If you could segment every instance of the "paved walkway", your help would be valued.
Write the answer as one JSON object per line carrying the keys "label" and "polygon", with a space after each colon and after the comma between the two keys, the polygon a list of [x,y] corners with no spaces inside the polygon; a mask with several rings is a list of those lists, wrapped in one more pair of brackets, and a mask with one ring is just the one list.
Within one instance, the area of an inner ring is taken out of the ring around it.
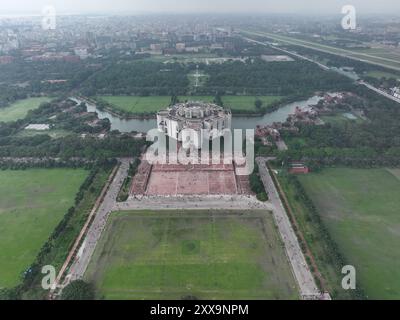
{"label": "paved walkway", "polygon": [[119,159],[121,164],[96,214],[92,223],[89,228],[84,240],[77,253],[62,286],[67,284],[72,281],[82,278],[88,266],[97,244],[106,225],[110,213],[114,211],[133,210],[165,210],[182,209],[186,210],[217,209],[236,209],[240,210],[261,209],[272,210],[272,205],[268,202],[264,203],[260,202],[253,196],[238,195],[226,196],[198,196],[164,197],[159,196],[131,197],[125,202],[118,203],[116,200],[118,193],[128,173],[129,165],[131,159]]}
{"label": "paved walkway", "polygon": [[81,279],[85,272],[95,249],[97,243],[106,224],[109,215],[114,209],[116,200],[115,200],[128,172],[129,166],[131,159],[120,159],[120,166],[101,204],[98,209],[93,221],[79,250],[70,268],[64,284],[66,284],[70,281]]}
{"label": "paved walkway", "polygon": [[293,272],[299,286],[301,296],[305,299],[318,299],[321,297],[321,293],[317,287],[312,274],[307,264],[301,249],[296,235],[293,229],[275,186],[266,166],[266,162],[269,158],[257,158],[256,160],[258,164],[261,178],[267,192],[268,192],[270,200],[274,208],[273,211],[274,218],[285,245],[286,252],[292,267]]}
{"label": "paved walkway", "polygon": [[165,210],[178,209],[187,210],[216,209],[214,210],[223,209],[237,209],[242,210],[261,209],[272,210],[272,205],[268,202],[263,203],[257,200],[255,196],[237,195],[205,195],[203,196],[146,196],[134,198],[132,197],[125,202],[116,204],[115,210]]}
{"label": "paved walkway", "polygon": [[160,210],[183,209],[187,210],[214,209],[237,209],[239,210],[264,209],[273,211],[274,217],[283,240],[285,244],[286,252],[292,266],[295,277],[299,285],[300,293],[303,298],[320,298],[320,293],[317,288],[288,217],[271,178],[265,164],[267,158],[257,158],[257,162],[259,166],[261,178],[270,197],[270,201],[264,203],[260,202],[253,196],[238,195],[230,196],[193,196],[171,197],[162,197],[158,196],[137,198],[131,197],[126,202],[120,203],[116,203],[116,198],[122,184],[128,172],[130,159],[120,159],[121,164],[98,210],[83,242],[70,268],[63,285],[75,280],[82,278],[88,266],[95,249],[97,243],[106,225],[109,216],[111,212],[119,210]]}

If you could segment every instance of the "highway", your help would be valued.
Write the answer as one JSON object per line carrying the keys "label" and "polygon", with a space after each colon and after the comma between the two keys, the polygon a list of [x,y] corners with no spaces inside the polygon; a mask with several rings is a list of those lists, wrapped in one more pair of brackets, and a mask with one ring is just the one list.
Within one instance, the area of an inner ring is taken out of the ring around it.
{"label": "highway", "polygon": [[363,81],[359,81],[360,84],[366,86],[368,89],[372,90],[377,93],[389,99],[398,103],[400,103],[400,99],[393,96],[387,93],[386,92],[379,89]]}
{"label": "highway", "polygon": [[[274,49],[282,52],[296,57],[313,63],[317,65],[322,69],[327,71],[329,70],[337,72],[337,71],[326,66],[314,60],[291,51],[276,47],[277,46],[272,46]],[[369,89],[395,102],[400,103],[400,99],[393,96],[363,81],[358,81],[358,84],[363,85]],[[270,45],[264,42],[258,41],[250,38],[244,37],[242,38],[245,39],[245,40],[251,42],[270,47]]]}
{"label": "highway", "polygon": [[389,64],[382,63],[356,57],[352,56],[356,54],[367,58],[378,59],[378,60],[391,62],[400,65],[400,61],[371,55],[364,53],[359,53],[344,49],[332,47],[320,44],[315,45],[315,44],[303,40],[295,39],[291,39],[287,37],[284,38],[281,36],[274,34],[262,32],[252,32],[245,30],[240,30],[241,32],[252,35],[257,36],[261,36],[273,39],[277,41],[285,42],[292,45],[299,46],[314,50],[336,55],[342,57],[358,61],[380,66],[393,70],[400,71],[400,67],[393,66]]}

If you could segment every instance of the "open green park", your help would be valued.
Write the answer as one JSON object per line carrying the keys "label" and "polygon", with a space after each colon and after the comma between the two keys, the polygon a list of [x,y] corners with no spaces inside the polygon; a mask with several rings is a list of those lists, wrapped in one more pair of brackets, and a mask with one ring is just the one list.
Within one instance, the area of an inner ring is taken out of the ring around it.
{"label": "open green park", "polygon": [[[129,114],[134,114],[155,113],[168,107],[171,102],[171,96],[98,96],[97,98],[104,101],[117,111],[121,111]],[[276,96],[238,96],[228,95],[226,96],[222,96],[222,101],[225,107],[229,107],[233,112],[238,111],[245,111],[254,112],[258,110],[255,105],[255,101],[259,99],[263,102],[262,107],[267,107],[273,103],[280,101],[282,97]],[[179,96],[178,98],[180,102],[187,101],[194,101],[213,102],[215,96]]]}
{"label": "open green park", "polygon": [[[368,169],[330,168],[309,175],[299,176],[299,180],[314,203],[326,228],[337,245],[347,264],[353,265],[356,269],[357,283],[369,299],[400,299],[400,291],[400,173],[400,169]],[[311,247],[317,245],[310,240]],[[340,274],[340,269],[335,271]]]}
{"label": "open green park", "polygon": [[34,261],[41,248],[69,209],[74,203],[75,196],[88,174],[88,170],[56,168],[58,169],[42,169],[8,170],[0,171],[0,288],[12,288],[21,282],[23,274]]}
{"label": "open green park", "polygon": [[37,108],[43,103],[52,100],[48,97],[32,97],[34,98],[29,98],[17,101],[6,107],[0,109],[0,122],[6,122],[15,121],[23,118],[27,115],[29,111]]}
{"label": "open green park", "polygon": [[298,299],[298,290],[285,254],[283,245],[270,213],[263,211],[236,212],[232,211],[129,211],[112,213],[96,249],[85,275],[86,280],[94,282],[99,298],[114,299],[182,299],[190,298],[205,299]]}

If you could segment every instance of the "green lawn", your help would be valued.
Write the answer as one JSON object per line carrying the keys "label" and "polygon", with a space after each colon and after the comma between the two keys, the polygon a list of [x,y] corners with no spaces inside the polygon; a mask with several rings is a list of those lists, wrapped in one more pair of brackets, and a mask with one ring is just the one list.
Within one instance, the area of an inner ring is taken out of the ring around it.
{"label": "green lawn", "polygon": [[23,118],[27,115],[28,111],[38,108],[42,103],[47,102],[52,99],[48,97],[36,97],[34,98],[30,98],[17,101],[10,105],[4,108],[0,108],[0,122],[6,122],[15,121]]}
{"label": "green lawn", "polygon": [[198,96],[180,96],[179,99],[181,102],[188,101],[197,101],[208,102],[212,103],[213,102],[215,97],[213,96],[202,96],[196,95]]}
{"label": "green lawn", "polygon": [[[321,116],[321,118],[325,123],[329,123],[335,125],[342,125],[350,121],[354,121],[358,123],[362,123],[364,121],[363,120],[351,113],[351,118],[350,118],[344,113],[340,113],[332,115]],[[354,120],[353,118],[354,116]]]}
{"label": "green lawn", "polygon": [[[169,106],[171,100],[171,96],[149,96],[145,97],[133,96],[99,96],[98,98],[105,101],[115,108],[115,109],[134,114],[149,113],[155,113]],[[258,97],[254,96],[223,96],[222,99],[225,106],[231,108],[234,113],[235,110],[256,111],[255,102],[257,98],[263,101],[263,107],[269,106],[273,102],[279,101],[282,98],[278,96],[262,96]],[[184,101],[188,100],[197,101],[211,102],[214,100],[214,96],[179,96],[180,101]]]}
{"label": "green lawn", "polygon": [[66,212],[74,203],[75,196],[88,173],[85,169],[28,169],[15,171],[8,170],[0,171],[0,288],[16,286],[20,281],[22,273],[31,265],[39,251]]}
{"label": "green lawn", "polygon": [[170,96],[149,96],[145,97],[135,96],[99,96],[99,98],[105,101],[118,110],[130,113],[138,113],[136,114],[145,113],[154,113],[166,107],[170,104],[171,98]]}
{"label": "green lawn", "polygon": [[369,298],[378,299],[400,299],[400,183],[398,170],[333,168],[335,169],[325,169],[320,173],[314,173],[299,177],[308,194],[314,202],[323,220],[335,242],[337,243],[347,262],[356,268],[358,284],[362,287]]}
{"label": "green lawn", "polygon": [[298,299],[297,289],[280,239],[271,215],[267,212],[259,211],[250,211],[243,214],[238,212],[180,211],[151,212],[147,211],[113,213],[110,218],[85,275],[86,279],[95,283],[99,296],[108,299],[180,299],[189,295],[202,299]]}
{"label": "green lawn", "polygon": [[278,101],[283,97],[275,96],[225,96],[222,98],[224,105],[225,106],[231,108],[233,112],[236,110],[255,111],[257,110],[255,106],[255,101],[258,99],[262,101],[263,103],[262,107],[266,107],[270,105],[270,104]]}
{"label": "green lawn", "polygon": [[382,71],[372,71],[365,73],[365,76],[381,79],[380,78],[388,78],[400,79],[400,75],[393,73],[386,72]]}

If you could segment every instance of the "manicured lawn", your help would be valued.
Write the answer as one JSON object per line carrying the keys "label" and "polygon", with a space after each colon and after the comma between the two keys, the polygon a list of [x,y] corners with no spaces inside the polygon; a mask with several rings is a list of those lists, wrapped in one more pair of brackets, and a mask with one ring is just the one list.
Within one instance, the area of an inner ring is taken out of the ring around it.
{"label": "manicured lawn", "polygon": [[176,211],[151,212],[146,211],[112,213],[84,278],[95,283],[99,296],[108,299],[178,299],[189,296],[194,296],[200,299],[294,299],[298,298],[297,288],[280,239],[270,213],[263,211],[242,212]]}
{"label": "manicured lawn", "polygon": [[0,108],[0,122],[6,122],[15,121],[23,118],[27,115],[28,111],[38,108],[42,103],[50,101],[51,99],[47,97],[36,97],[34,98],[30,98],[17,101],[9,106],[4,108]]}
{"label": "manicured lawn", "polygon": [[154,113],[162,109],[166,108],[170,104],[171,98],[170,96],[150,96],[146,97],[134,96],[99,96],[99,98],[105,101],[117,109],[130,113],[138,113],[136,114],[145,113]]}
{"label": "manicured lawn", "polygon": [[362,287],[369,298],[378,299],[400,299],[400,181],[398,177],[398,170],[391,171],[384,169],[361,169],[336,168],[332,169],[325,169],[320,173],[315,173],[298,177],[315,204],[328,230],[348,263],[356,267],[358,284]]}
{"label": "manicured lawn", "polygon": [[[115,108],[115,109],[134,114],[151,113],[155,113],[169,106],[171,100],[171,96],[150,96],[146,97],[132,96],[99,96],[99,98],[105,101]],[[256,111],[255,102],[259,98],[263,103],[263,107],[269,106],[273,102],[279,101],[282,98],[278,96],[262,96],[258,97],[252,96],[223,96],[222,99],[225,106],[231,108],[234,113],[235,110],[250,111]],[[183,101],[189,100],[194,101],[213,102],[215,96],[180,96],[178,100]]]}
{"label": "manicured lawn", "polygon": [[225,96],[221,99],[223,100],[224,106],[228,107],[232,109],[232,111],[239,110],[252,111],[256,111],[255,102],[258,99],[262,101],[263,103],[262,107],[266,107],[270,105],[272,103],[280,100],[282,98],[278,96],[257,96],[259,97],[253,96]]}
{"label": "manicured lawn", "polygon": [[0,171],[0,288],[16,286],[21,280],[21,275],[32,263],[41,248],[67,211],[74,203],[75,196],[86,177],[88,172],[82,169],[28,169],[15,171],[10,170]]}
{"label": "manicured lawn", "polygon": [[335,125],[342,125],[350,121],[355,121],[358,123],[360,123],[364,121],[353,114],[350,114],[350,117],[345,114],[344,114],[339,113],[334,115],[330,115],[322,116],[321,118],[325,123],[329,123]]}
{"label": "manicured lawn", "polygon": [[213,102],[215,97],[213,96],[180,96],[179,99],[181,102],[188,101],[195,101],[208,102],[212,103]]}

